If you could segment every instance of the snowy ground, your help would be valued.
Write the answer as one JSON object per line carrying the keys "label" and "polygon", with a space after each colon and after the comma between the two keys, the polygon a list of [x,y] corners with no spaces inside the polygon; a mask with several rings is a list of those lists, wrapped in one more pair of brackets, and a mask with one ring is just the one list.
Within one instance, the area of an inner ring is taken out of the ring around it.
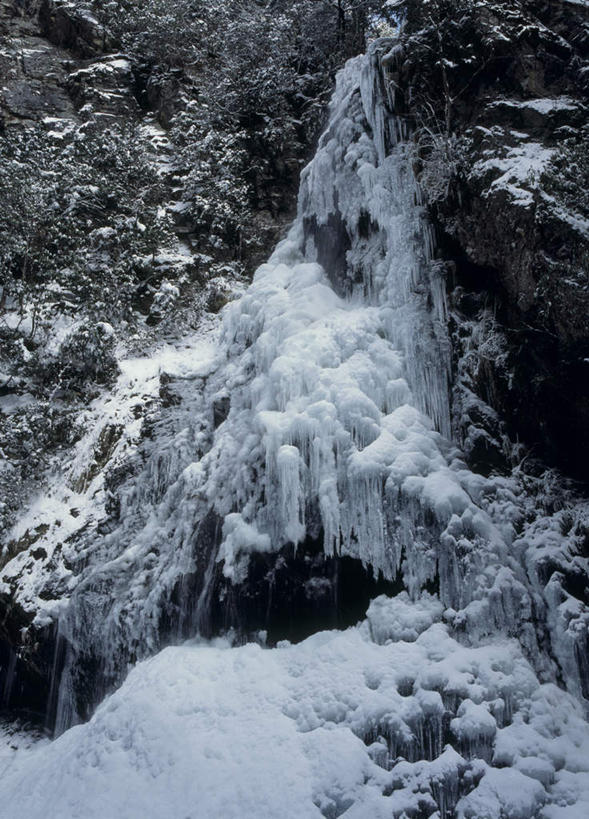
{"label": "snowy ground", "polygon": [[378,598],[370,608],[367,621],[344,632],[323,632],[296,646],[286,643],[270,651],[252,643],[235,649],[223,641],[170,648],[136,667],[120,690],[105,701],[88,724],[72,728],[54,742],[2,753],[1,819],[114,819],[214,819],[305,819],[342,816],[353,819],[425,816],[464,819],[585,819],[589,811],[589,735],[576,700],[551,685],[540,685],[515,640],[499,640],[472,649],[458,644],[449,636],[439,601],[425,594],[416,604],[403,595],[394,599]]}

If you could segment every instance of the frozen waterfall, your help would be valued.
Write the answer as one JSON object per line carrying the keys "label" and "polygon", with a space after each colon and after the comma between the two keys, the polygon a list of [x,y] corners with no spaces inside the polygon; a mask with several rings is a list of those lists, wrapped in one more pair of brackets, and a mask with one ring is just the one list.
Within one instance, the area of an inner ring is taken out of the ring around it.
{"label": "frozen waterfall", "polygon": [[[419,192],[402,144],[395,144],[394,119],[386,119],[377,70],[362,56],[350,62],[338,78],[328,126],[312,162],[303,173],[297,220],[289,235],[255,277],[246,295],[230,307],[225,319],[223,336],[228,362],[219,374],[232,400],[228,417],[215,436],[213,447],[200,464],[199,488],[224,522],[220,554],[228,577],[244,579],[249,551],[276,551],[288,543],[298,544],[308,535],[308,520],[320,518],[325,552],[352,555],[391,578],[398,572],[405,548],[408,584],[414,591],[435,572],[435,559],[428,558],[425,544],[417,555],[415,530],[430,512],[444,527],[453,513],[461,516],[471,504],[451,463],[448,387],[449,357],[444,286],[431,259],[432,238],[419,201]],[[343,264],[335,257],[347,246]]]}
{"label": "frozen waterfall", "polygon": [[[330,708],[304,691],[298,660],[314,649],[292,647],[281,658],[236,648],[257,673],[271,667],[283,688],[265,692],[270,706],[294,721],[287,733],[306,766],[322,749],[290,736],[332,722],[354,736],[357,788],[369,781],[380,816],[388,813],[396,788],[409,803],[418,784],[440,817],[500,816],[480,807],[501,802],[501,788],[522,791],[509,816],[530,819],[558,788],[558,765],[571,777],[578,773],[583,719],[575,711],[570,736],[556,753],[557,728],[552,724],[557,661],[573,702],[583,696],[587,613],[555,582],[545,594],[537,566],[548,548],[567,550],[558,519],[533,517],[533,502],[514,478],[473,474],[451,438],[450,405],[451,358],[445,284],[434,258],[434,242],[408,155],[403,123],[393,116],[381,67],[382,42],[341,70],[317,153],[302,175],[296,223],[241,297],[226,308],[221,322],[180,350],[163,350],[143,371],[136,361],[126,364],[113,397],[94,406],[95,427],[82,442],[56,497],[41,499],[34,514],[46,558],[29,565],[26,551],[9,562],[0,578],[39,627],[57,629],[48,715],[58,734],[89,715],[104,693],[121,682],[130,664],[156,653],[164,643],[211,632],[211,607],[248,581],[256,557],[280,559],[285,548],[304,553],[308,542],[319,543],[325,558],[351,558],[373,575],[399,584],[400,595],[372,602],[367,622],[346,635],[308,643],[327,647],[335,680],[321,670]],[[157,399],[161,371],[175,386],[177,398],[154,423],[154,435],[142,438],[134,406]],[[332,796],[337,787],[322,783],[319,796],[305,793],[311,815],[362,817],[345,806],[364,797]],[[155,666],[147,664],[134,671],[129,684],[100,710],[88,731],[118,734],[109,721],[109,707],[127,713],[126,697]],[[109,470],[125,471],[115,511],[104,473],[88,474],[85,464],[110,434]],[[224,648],[206,650],[207,672],[214,678],[227,662]],[[355,704],[340,708],[337,675],[353,680]],[[199,677],[198,661],[186,655],[187,678]],[[359,665],[350,667],[349,645],[359,652]],[[317,589],[329,581],[317,576],[307,583]],[[501,765],[515,768],[502,785]]]}

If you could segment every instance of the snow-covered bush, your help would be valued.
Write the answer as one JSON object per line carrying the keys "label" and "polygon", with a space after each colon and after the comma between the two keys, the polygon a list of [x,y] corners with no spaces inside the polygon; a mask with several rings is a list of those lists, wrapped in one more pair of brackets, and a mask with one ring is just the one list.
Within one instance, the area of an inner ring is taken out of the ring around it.
{"label": "snow-covered bush", "polygon": [[83,322],[73,327],[65,337],[60,345],[55,359],[52,363],[52,369],[57,369],[60,384],[66,385],[70,387],[81,386],[85,382],[92,381],[103,384],[110,382],[117,373],[118,368],[115,352],[115,334],[111,325],[105,322]]}
{"label": "snow-covered bush", "polygon": [[171,226],[158,206],[161,195],[161,182],[149,161],[135,129],[114,125],[106,130],[98,131],[86,126],[71,130],[67,138],[55,139],[41,127],[9,132],[0,145],[0,274],[5,284],[4,302],[9,297],[16,299],[23,311],[32,304],[48,302],[48,289],[61,290],[58,308],[76,311],[81,306],[100,317],[116,318],[133,307],[134,291],[137,281],[134,268],[138,257],[154,253],[172,242]]}
{"label": "snow-covered bush", "polygon": [[[183,225],[194,235],[198,248],[222,260],[260,261],[291,216],[298,175],[319,128],[333,75],[346,57],[363,49],[366,31],[383,4],[374,0],[307,0],[263,2],[252,0],[148,0],[139,4],[125,0],[93,3],[93,11],[115,36],[148,81],[155,106],[161,108],[162,120],[169,124],[182,200],[187,205],[182,212]],[[172,100],[161,98],[169,84]]]}
{"label": "snow-covered bush", "polygon": [[427,204],[446,201],[450,192],[452,183],[465,167],[468,154],[468,139],[422,127],[413,134],[413,140],[410,144],[414,152],[414,160],[418,179]]}
{"label": "snow-covered bush", "polygon": [[557,148],[540,181],[545,190],[556,200],[556,204],[576,214],[581,223],[589,219],[589,189],[586,182],[589,177],[589,125],[574,131],[570,128],[563,129],[565,138],[558,142]]}

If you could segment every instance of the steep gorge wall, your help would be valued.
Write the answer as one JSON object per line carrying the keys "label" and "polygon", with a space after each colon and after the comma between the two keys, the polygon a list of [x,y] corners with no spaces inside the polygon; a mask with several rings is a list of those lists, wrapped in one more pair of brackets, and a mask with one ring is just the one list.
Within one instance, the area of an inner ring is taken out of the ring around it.
{"label": "steep gorge wall", "polygon": [[404,111],[414,125],[422,189],[428,199],[441,253],[451,264],[453,282],[459,286],[453,302],[462,321],[477,317],[486,303],[496,323],[495,355],[479,366],[478,387],[506,422],[511,435],[524,441],[534,452],[575,477],[586,480],[589,420],[589,318],[589,212],[586,194],[589,171],[586,160],[588,143],[589,13],[586,3],[567,2],[449,3],[408,4],[410,11],[407,28],[387,62],[387,79],[397,110]]}

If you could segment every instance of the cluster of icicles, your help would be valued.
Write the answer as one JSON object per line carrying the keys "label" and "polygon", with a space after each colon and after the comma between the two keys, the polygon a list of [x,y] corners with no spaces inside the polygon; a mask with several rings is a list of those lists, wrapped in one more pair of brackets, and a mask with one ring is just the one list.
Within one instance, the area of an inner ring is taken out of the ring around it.
{"label": "cluster of icicles", "polygon": [[[391,580],[399,576],[412,600],[427,586],[435,588],[452,626],[473,640],[500,632],[516,635],[540,668],[545,656],[538,648],[529,583],[523,563],[513,553],[515,505],[507,483],[472,474],[451,441],[449,400],[450,358],[444,282],[433,259],[433,240],[406,150],[402,124],[391,113],[377,50],[348,62],[338,78],[327,127],[314,158],[302,175],[298,215],[290,234],[258,272],[244,296],[226,308],[217,358],[184,408],[177,409],[179,431],[157,439],[142,471],[122,489],[120,519],[112,532],[98,539],[94,531],[72,543],[68,563],[83,566],[59,618],[58,653],[66,646],[66,658],[57,656],[51,696],[58,732],[77,720],[75,696],[80,655],[96,658],[109,685],[121,679],[130,659],[150,655],[160,648],[162,614],[184,577],[205,574],[198,600],[189,601],[196,631],[217,564],[222,563],[225,576],[235,583],[245,581],[252,552],[279,552],[284,546],[321,538],[326,553],[352,556]],[[345,279],[318,260],[317,230],[335,225],[343,231],[347,249]],[[223,526],[211,553],[199,561],[200,531],[211,510]],[[562,639],[560,648],[573,691],[580,691],[574,642]],[[215,428],[212,408],[229,404],[227,415]]]}
{"label": "cluster of icicles", "polygon": [[[246,576],[248,556],[252,551],[275,551],[321,530],[325,553],[351,555],[392,579],[402,570],[405,587],[414,594],[429,580],[439,577],[442,600],[449,606],[462,609],[477,591],[473,582],[465,586],[463,569],[456,563],[457,541],[466,538],[469,547],[504,558],[506,532],[499,532],[477,502],[483,490],[450,443],[449,395],[450,359],[444,282],[432,258],[433,241],[404,143],[398,139],[403,127],[389,112],[376,55],[351,60],[339,75],[328,126],[312,162],[302,175],[298,217],[290,234],[256,276],[247,293],[227,310],[224,322],[226,357],[214,389],[231,397],[228,417],[216,432],[212,448],[200,462],[196,476],[200,492],[225,522],[220,553],[226,575],[239,582]],[[347,245],[345,281],[334,281],[334,272],[318,264],[314,232],[333,222],[342,225]]]}

